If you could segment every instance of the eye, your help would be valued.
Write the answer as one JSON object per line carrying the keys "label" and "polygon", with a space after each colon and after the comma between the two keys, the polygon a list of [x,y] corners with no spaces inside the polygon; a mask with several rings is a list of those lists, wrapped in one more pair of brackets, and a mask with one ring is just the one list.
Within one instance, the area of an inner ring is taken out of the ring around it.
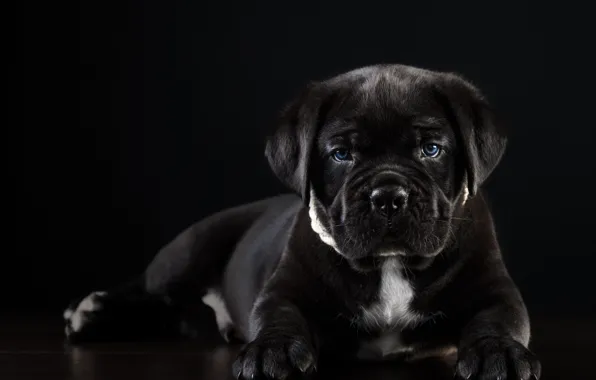
{"label": "eye", "polygon": [[332,153],[332,155],[333,159],[339,162],[343,161],[347,161],[352,159],[352,157],[348,149],[341,148],[339,149],[335,149]]}
{"label": "eye", "polygon": [[423,156],[433,158],[437,157],[441,152],[441,148],[442,147],[437,144],[431,143],[427,143],[422,145],[422,152]]}

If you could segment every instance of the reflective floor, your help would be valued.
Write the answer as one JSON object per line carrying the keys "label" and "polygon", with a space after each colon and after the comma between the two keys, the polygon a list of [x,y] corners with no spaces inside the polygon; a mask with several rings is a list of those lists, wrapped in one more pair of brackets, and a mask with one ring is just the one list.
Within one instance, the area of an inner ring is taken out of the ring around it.
{"label": "reflective floor", "polygon": [[[202,342],[185,343],[101,344],[82,347],[71,347],[63,343],[60,319],[55,320],[39,317],[12,317],[0,319],[0,379],[56,379],[99,380],[140,379],[204,379],[209,380],[232,379],[230,367],[238,348]],[[594,321],[589,319],[551,319],[534,321],[533,349],[540,357],[543,363],[543,379],[573,380],[578,379],[596,379],[594,371],[596,350],[596,329]],[[397,363],[383,364],[350,364],[322,367],[315,379],[398,379],[402,380],[453,379],[450,363],[436,360],[428,360],[414,364],[406,365]]]}

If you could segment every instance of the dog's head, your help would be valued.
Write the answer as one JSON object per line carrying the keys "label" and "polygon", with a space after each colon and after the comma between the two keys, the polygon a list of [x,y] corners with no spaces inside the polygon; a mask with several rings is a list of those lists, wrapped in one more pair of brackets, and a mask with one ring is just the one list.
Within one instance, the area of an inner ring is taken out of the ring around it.
{"label": "dog's head", "polygon": [[443,250],[451,233],[453,215],[468,197],[473,197],[500,160],[505,148],[506,138],[484,97],[475,87],[458,75],[425,70],[399,65],[380,65],[358,69],[321,82],[312,83],[284,111],[277,129],[267,142],[266,156],[275,174],[290,188],[300,194],[309,207],[313,228],[324,241],[349,260],[394,255],[433,257]]}

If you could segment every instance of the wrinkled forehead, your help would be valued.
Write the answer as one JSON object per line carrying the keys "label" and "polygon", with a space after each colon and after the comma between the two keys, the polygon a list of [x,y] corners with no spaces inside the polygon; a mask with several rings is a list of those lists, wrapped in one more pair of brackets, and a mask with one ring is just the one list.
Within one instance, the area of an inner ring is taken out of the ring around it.
{"label": "wrinkled forehead", "polygon": [[434,85],[436,74],[424,70],[408,68],[382,70],[374,69],[362,69],[334,78],[330,84],[333,90],[332,103],[327,114],[326,121],[331,130],[336,129],[337,125],[348,124],[372,133],[393,131],[397,132],[414,127],[427,128],[449,132],[451,128],[445,107],[438,98]]}

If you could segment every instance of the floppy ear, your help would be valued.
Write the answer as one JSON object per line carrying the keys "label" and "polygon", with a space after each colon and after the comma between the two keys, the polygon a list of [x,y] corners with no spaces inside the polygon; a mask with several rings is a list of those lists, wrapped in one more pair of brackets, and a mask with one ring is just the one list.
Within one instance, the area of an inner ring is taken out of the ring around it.
{"label": "floppy ear", "polygon": [[453,74],[447,74],[449,98],[455,117],[467,164],[467,171],[468,189],[470,196],[474,196],[479,188],[483,184],[499,163],[505,151],[507,140],[505,128],[479,90],[460,76]]}
{"label": "floppy ear", "polygon": [[323,95],[320,84],[312,83],[295,99],[286,106],[282,112],[278,121],[276,131],[266,139],[265,155],[275,175],[289,188],[298,193],[308,205],[309,199],[309,173],[308,169],[316,134],[319,127],[321,106],[323,99]]}

